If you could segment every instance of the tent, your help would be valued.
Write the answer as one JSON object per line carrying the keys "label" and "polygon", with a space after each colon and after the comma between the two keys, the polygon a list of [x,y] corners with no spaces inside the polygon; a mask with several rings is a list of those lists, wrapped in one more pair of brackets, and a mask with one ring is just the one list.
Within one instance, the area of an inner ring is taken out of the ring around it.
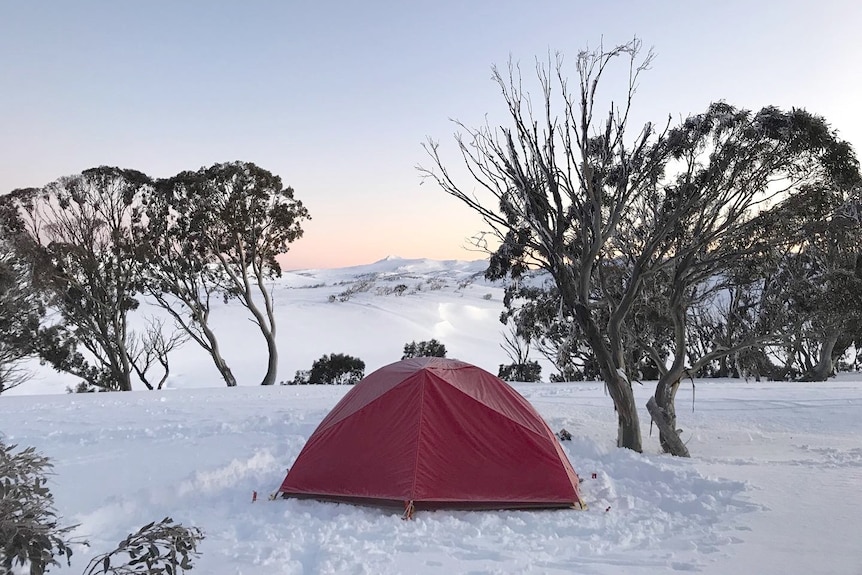
{"label": "tent", "polygon": [[286,497],[305,497],[385,505],[403,505],[409,516],[413,509],[456,508],[544,508],[581,506],[578,477],[561,449],[558,440],[532,406],[510,386],[488,372],[464,362],[442,358],[411,358],[380,368],[355,385],[330,412],[311,435],[277,492]]}

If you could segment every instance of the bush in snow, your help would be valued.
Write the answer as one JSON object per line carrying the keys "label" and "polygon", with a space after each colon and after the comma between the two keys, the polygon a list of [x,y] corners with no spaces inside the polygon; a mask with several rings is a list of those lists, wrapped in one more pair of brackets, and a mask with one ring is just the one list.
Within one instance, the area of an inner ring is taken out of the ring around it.
{"label": "bush in snow", "polygon": [[0,573],[11,573],[14,565],[23,566],[29,564],[29,574],[41,575],[51,566],[60,565],[55,557],[65,557],[67,565],[72,554],[71,543],[66,537],[74,526],[61,527],[54,506],[53,494],[46,485],[48,473],[52,465],[49,459],[39,454],[31,447],[16,452],[17,445],[7,445],[0,441]]}
{"label": "bush in snow", "polygon": [[525,363],[513,363],[506,365],[502,364],[499,366],[498,377],[506,381],[529,382],[538,382],[541,378],[541,365],[536,361],[529,361]]}
{"label": "bush in snow", "polygon": [[169,516],[161,521],[150,523],[122,540],[116,549],[91,559],[83,575],[118,575],[137,574],[174,575],[193,569],[192,560],[200,555],[197,549],[198,544],[203,540],[204,536],[201,530],[195,527],[188,528],[173,521]]}
{"label": "bush in snow", "polygon": [[[75,526],[61,527],[54,505],[53,495],[47,485],[47,476],[52,465],[49,459],[30,447],[17,451],[17,445],[7,445],[0,440],[0,574],[9,575],[21,571],[13,567],[26,567],[30,575],[43,575],[52,566],[60,566],[58,558],[64,558],[69,566],[73,544],[88,545],[86,541],[71,541],[66,537]],[[195,527],[187,528],[166,517],[162,522],[148,524],[122,541],[115,550],[96,557],[88,565],[83,575],[129,575],[133,574],[176,575],[192,568],[191,559],[198,556],[197,545],[204,537],[202,531]]]}
{"label": "bush in snow", "polygon": [[66,393],[91,393],[99,391],[96,387],[86,382],[80,382],[75,386],[66,386]]}
{"label": "bush in snow", "polygon": [[332,303],[336,301],[343,302],[347,302],[354,294],[368,292],[375,284],[374,279],[360,276],[354,283],[350,284],[348,288],[336,295],[330,295],[329,302]]}
{"label": "bush in snow", "polygon": [[361,359],[345,354],[326,354],[313,363],[311,370],[298,370],[293,380],[286,384],[291,385],[324,384],[345,385],[352,385],[364,378],[365,363]]}
{"label": "bush in snow", "polygon": [[435,339],[428,341],[423,341],[417,342],[413,341],[404,345],[402,360],[405,359],[419,357],[446,357],[446,349],[444,345]]}

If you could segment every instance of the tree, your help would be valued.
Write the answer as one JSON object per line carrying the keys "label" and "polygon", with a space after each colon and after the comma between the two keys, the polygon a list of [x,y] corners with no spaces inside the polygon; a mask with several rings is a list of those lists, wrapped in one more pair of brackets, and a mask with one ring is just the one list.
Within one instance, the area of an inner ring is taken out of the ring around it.
{"label": "tree", "polygon": [[[162,318],[150,317],[146,321],[147,325],[145,336],[130,344],[129,349],[132,366],[139,379],[149,390],[161,389],[170,376],[169,354],[175,349],[183,345],[189,338],[186,332],[175,328],[169,336],[165,334],[165,322]],[[151,383],[148,373],[155,363],[160,364],[162,372],[158,383]]]}
{"label": "tree", "polygon": [[[555,72],[537,64],[542,100],[536,109],[523,89],[520,73],[511,62],[506,76],[495,67],[492,73],[506,104],[513,127],[471,129],[460,123],[467,136],[455,136],[461,156],[472,177],[492,199],[485,202],[456,183],[445,166],[436,142],[426,144],[434,168],[421,170],[448,192],[482,216],[498,246],[493,250],[486,276],[494,280],[508,276],[517,279],[534,266],[550,274],[559,292],[563,314],[573,317],[596,358],[618,416],[618,446],[641,451],[641,436],[637,409],[626,369],[621,328],[635,292],[618,301],[596,300],[601,264],[609,256],[608,243],[617,232],[624,213],[644,188],[654,186],[666,165],[666,151],[650,143],[655,130],[648,124],[630,146],[626,136],[629,113],[638,78],[652,60],[652,53],[638,60],[641,43],[636,40],[613,49],[579,53],[577,60],[579,80],[577,96],[572,96],[562,70],[562,57],[557,58]],[[629,61],[629,81],[622,108],[612,106],[604,124],[594,118],[598,86],[609,64],[621,56]],[[606,322],[599,324],[598,305],[608,311]],[[555,109],[557,89],[561,97],[559,110]],[[481,245],[490,245],[480,236]]]}
{"label": "tree", "polygon": [[[150,179],[140,172],[109,167],[100,167],[57,180],[40,189],[17,190],[2,197],[2,224],[17,256],[31,266],[36,287],[46,295],[46,304],[59,313],[59,320],[39,350],[40,356],[58,369],[81,377],[87,384],[108,390],[131,390],[134,369],[128,348],[138,336],[129,329],[128,315],[139,306],[136,296],[141,286],[141,263],[135,256],[137,248],[131,232],[133,226],[140,225],[143,212],[141,201],[142,191],[151,185]],[[86,356],[77,350],[83,346]]]}
{"label": "tree", "polygon": [[410,358],[421,357],[446,357],[446,346],[435,339],[430,340],[417,342],[413,341],[404,345],[402,360]]}
{"label": "tree", "polygon": [[782,250],[770,253],[763,267],[768,267],[770,280],[777,288],[773,297],[776,317],[782,321],[782,346],[785,352],[786,370],[805,380],[821,381],[833,374],[835,361],[842,356],[862,332],[862,241],[862,220],[860,216],[860,182],[853,177],[859,168],[851,166],[849,172],[851,177],[843,181],[819,182],[788,198],[775,208],[772,221],[788,239]]}
{"label": "tree", "polygon": [[[686,325],[689,311],[711,283],[740,258],[763,248],[754,232],[758,224],[756,216],[775,200],[847,164],[843,159],[831,161],[843,151],[823,119],[800,110],[784,112],[768,106],[756,114],[721,103],[711,105],[705,113],[687,118],[680,126],[657,131],[649,123],[634,136],[628,133],[628,121],[638,78],[653,60],[651,52],[641,59],[638,39],[614,49],[580,53],[577,60],[579,82],[574,96],[570,91],[559,56],[554,71],[537,65],[542,105],[534,107],[514,66],[505,77],[496,68],[493,75],[503,94],[513,127],[471,129],[459,124],[468,136],[456,136],[462,158],[473,178],[492,198],[484,201],[457,184],[446,169],[435,142],[426,145],[434,169],[422,170],[448,192],[482,216],[496,242],[486,276],[520,278],[532,267],[548,272],[560,296],[562,317],[572,317],[597,362],[618,416],[618,446],[641,451],[641,434],[630,381],[636,374],[629,351],[635,344],[653,356],[653,364],[662,370],[654,397],[667,422],[663,428],[675,430],[674,398],[681,379],[689,370]],[[599,85],[610,63],[621,57],[628,61],[628,88],[622,95],[622,106],[612,104],[604,121],[595,116]],[[635,328],[636,311],[648,308],[647,295],[655,298],[670,334],[666,367],[661,352]],[[725,354],[733,350],[715,348],[709,354]],[[738,343],[749,347],[756,341]]]}
{"label": "tree", "polygon": [[[854,179],[859,175],[851,149],[839,141],[822,118],[801,110],[782,111],[770,106],[754,113],[717,102],[703,114],[690,117],[669,132],[663,144],[673,158],[675,171],[647,193],[627,221],[635,236],[619,236],[617,247],[635,267],[643,261],[644,276],[652,275],[662,281],[663,300],[667,303],[664,315],[671,319],[673,338],[670,347],[670,364],[657,383],[655,400],[668,419],[670,428],[676,429],[674,398],[681,379],[715,358],[772,341],[775,335],[750,333],[726,345],[717,345],[702,357],[691,362],[687,325],[691,307],[710,293],[731,287],[729,273],[738,262],[786,241],[782,235],[763,235],[764,221],[771,219],[770,205],[786,197],[794,197],[816,182],[847,178]],[[649,222],[643,231],[648,243],[639,244],[637,221]],[[668,449],[667,437],[662,433],[662,446]]]}
{"label": "tree", "polygon": [[301,222],[310,218],[302,203],[294,198],[294,189],[282,185],[281,178],[251,163],[232,162],[183,173],[158,183],[148,201],[150,224],[143,234],[148,250],[143,256],[150,264],[149,290],[163,308],[168,311],[193,340],[209,353],[228,386],[236,386],[236,380],[222,355],[217,338],[209,323],[213,297],[219,296],[225,300],[236,299],[247,311],[265,339],[268,353],[267,369],[261,384],[273,385],[277,374],[278,355],[273,297],[266,280],[281,276],[281,267],[276,257],[287,252],[291,243],[302,236]]}

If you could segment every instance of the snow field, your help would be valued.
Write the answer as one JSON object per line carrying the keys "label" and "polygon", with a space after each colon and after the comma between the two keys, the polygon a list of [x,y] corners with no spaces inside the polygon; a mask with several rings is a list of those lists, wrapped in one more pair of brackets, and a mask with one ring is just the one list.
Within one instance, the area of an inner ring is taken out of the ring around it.
{"label": "snow field", "polygon": [[[132,530],[165,516],[206,531],[194,572],[208,575],[581,573],[590,574],[697,572],[716,575],[729,573],[862,575],[862,417],[862,377],[851,373],[818,385],[705,379],[683,385],[677,399],[679,425],[694,457],[686,461],[661,455],[644,406],[653,389],[650,382],[635,386],[644,438],[645,454],[615,449],[615,413],[601,383],[515,384],[555,431],[565,427],[575,438],[562,446],[580,477],[588,510],[418,512],[413,521],[401,521],[399,511],[303,500],[268,501],[314,428],[348,389],[337,386],[256,386],[263,373],[263,341],[237,305],[229,303],[215,311],[227,359],[241,383],[239,388],[226,389],[204,355],[188,345],[174,358],[167,390],[106,394],[60,394],[71,381],[41,368],[34,381],[0,396],[0,432],[5,442],[34,446],[55,462],[51,485],[59,512],[92,547],[75,549],[72,566],[50,572],[79,574],[91,556],[112,548]],[[349,353],[366,361],[366,373],[399,359],[404,342],[435,337],[445,344],[450,355],[493,371],[508,360],[499,346],[502,289],[476,277],[485,264],[391,259],[356,268],[289,273],[275,285],[281,354],[279,379],[287,380],[325,353]],[[367,286],[342,302],[328,299],[358,285]],[[387,291],[403,282],[409,288],[401,297]]]}
{"label": "snow field", "polygon": [[[517,385],[555,430],[565,426],[576,437],[562,446],[581,477],[587,511],[442,511],[418,513],[413,521],[402,521],[398,511],[305,500],[268,500],[311,432],[347,389],[334,386],[174,390],[112,394],[4,397],[0,403],[0,419],[6,442],[33,445],[54,459],[56,475],[52,482],[58,508],[69,523],[81,523],[74,534],[91,540],[92,549],[77,549],[72,568],[56,571],[77,573],[95,551],[109,548],[139,525],[167,515],[207,532],[196,572],[217,574],[402,573],[650,573],[673,570],[724,573],[734,563],[743,572],[771,573],[769,554],[779,557],[793,546],[797,555],[809,547],[812,554],[831,537],[834,555],[815,554],[809,559],[819,567],[800,571],[800,558],[787,561],[786,573],[857,573],[862,563],[855,540],[836,538],[829,528],[817,539],[808,521],[827,526],[834,515],[860,527],[859,515],[841,511],[860,502],[858,487],[862,474],[862,449],[826,428],[797,435],[794,420],[809,430],[827,414],[853,416],[862,404],[862,383],[846,382],[808,391],[794,387],[792,405],[784,409],[757,409],[772,403],[770,384],[700,384],[695,413],[680,413],[682,423],[696,430],[689,435],[694,458],[686,461],[656,454],[655,438],[644,437],[648,452],[643,455],[613,448],[612,409],[599,384]],[[809,481],[821,486],[800,497],[799,484]],[[259,491],[259,501],[251,503],[252,491]],[[801,531],[809,540],[793,540]]]}

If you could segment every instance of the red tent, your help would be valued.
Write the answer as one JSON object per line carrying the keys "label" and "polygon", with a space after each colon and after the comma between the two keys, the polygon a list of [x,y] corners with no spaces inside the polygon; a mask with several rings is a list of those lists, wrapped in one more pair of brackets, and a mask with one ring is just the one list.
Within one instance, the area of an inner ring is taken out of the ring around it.
{"label": "red tent", "polygon": [[324,419],[304,446],[278,491],[286,496],[404,505],[408,508],[489,508],[568,507],[579,505],[578,478],[554,435],[532,406],[506,383],[482,369],[463,362],[441,358],[414,358],[388,365],[370,374],[349,391]]}

